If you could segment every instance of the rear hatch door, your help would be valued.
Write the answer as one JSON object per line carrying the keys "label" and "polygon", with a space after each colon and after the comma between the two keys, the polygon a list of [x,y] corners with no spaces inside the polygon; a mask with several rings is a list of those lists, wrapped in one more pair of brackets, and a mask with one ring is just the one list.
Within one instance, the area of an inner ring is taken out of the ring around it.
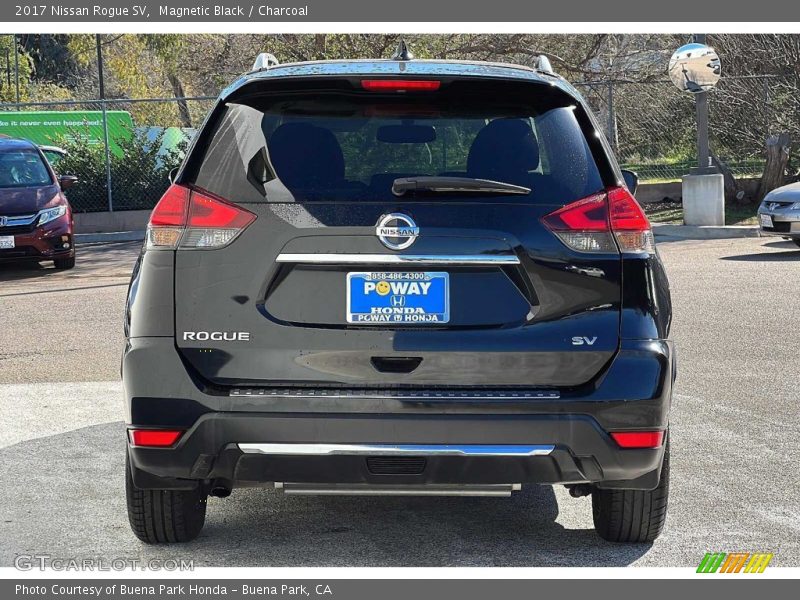
{"label": "rear hatch door", "polygon": [[[315,93],[260,92],[220,106],[198,142],[179,183],[199,195],[220,199],[255,217],[232,241],[215,249],[181,246],[176,253],[176,342],[182,355],[201,376],[223,386],[489,386],[559,387],[580,385],[599,375],[618,349],[622,265],[615,246],[604,252],[575,252],[550,230],[541,219],[566,205],[603,190],[604,183],[572,98],[546,85],[505,86],[501,82],[442,81],[436,90],[402,93],[366,90],[356,81],[339,82]],[[467,189],[474,180],[500,182],[521,190]],[[398,180],[418,182],[398,194]]]}

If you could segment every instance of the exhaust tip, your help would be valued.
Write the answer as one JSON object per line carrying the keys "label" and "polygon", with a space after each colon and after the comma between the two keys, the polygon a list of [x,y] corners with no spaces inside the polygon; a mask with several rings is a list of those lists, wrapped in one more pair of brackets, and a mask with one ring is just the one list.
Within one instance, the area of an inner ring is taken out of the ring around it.
{"label": "exhaust tip", "polygon": [[211,488],[210,494],[211,496],[221,498],[226,498],[230,496],[232,492],[231,487],[220,486],[216,486]]}

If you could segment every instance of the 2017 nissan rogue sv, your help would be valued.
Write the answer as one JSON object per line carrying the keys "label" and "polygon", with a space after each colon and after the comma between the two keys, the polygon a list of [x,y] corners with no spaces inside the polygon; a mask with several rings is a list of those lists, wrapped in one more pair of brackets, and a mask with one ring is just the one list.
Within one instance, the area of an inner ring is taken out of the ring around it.
{"label": "2017 nissan rogue sv", "polygon": [[133,272],[126,312],[123,373],[128,429],[126,480],[129,520],[135,534],[146,543],[181,542],[196,538],[204,524],[208,494],[223,497],[239,486],[272,486],[294,494],[507,495],[526,484],[564,484],[575,497],[591,495],[595,528],[603,539],[621,542],[648,542],[657,538],[665,522],[669,474],[669,412],[675,371],[669,287],[648,220],[634,198],[635,174],[621,172],[587,104],[542,58],[536,68],[490,63],[414,60],[402,55],[390,60],[318,62],[276,65],[270,59],[223,91],[172,183],[153,211],[144,247]]}

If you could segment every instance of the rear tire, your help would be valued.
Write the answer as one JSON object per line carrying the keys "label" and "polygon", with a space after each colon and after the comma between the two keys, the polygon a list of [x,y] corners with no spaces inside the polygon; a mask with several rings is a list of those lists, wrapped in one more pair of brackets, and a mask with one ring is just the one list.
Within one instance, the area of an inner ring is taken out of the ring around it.
{"label": "rear tire", "polygon": [[126,455],[126,479],[125,483],[128,515],[130,526],[137,538],[148,544],[186,542],[196,539],[203,527],[206,513],[206,494],[199,489],[191,491],[153,490],[136,488],[133,481],[129,459]]}
{"label": "rear tire", "polygon": [[592,495],[593,520],[598,535],[607,541],[627,543],[640,543],[653,542],[662,532],[666,518],[669,486],[669,440],[667,439],[662,469],[658,487],[651,491],[615,489],[595,490]]}
{"label": "rear tire", "polygon": [[65,270],[72,269],[75,265],[76,260],[75,255],[71,257],[62,259],[56,259],[53,261],[56,269],[61,270]]}

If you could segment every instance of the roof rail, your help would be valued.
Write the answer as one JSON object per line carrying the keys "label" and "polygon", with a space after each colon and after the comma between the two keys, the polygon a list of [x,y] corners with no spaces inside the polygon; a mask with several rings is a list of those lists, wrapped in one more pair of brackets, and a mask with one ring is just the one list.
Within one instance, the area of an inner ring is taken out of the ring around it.
{"label": "roof rail", "polygon": [[536,70],[546,73],[556,75],[549,60],[545,55],[539,55],[536,59],[535,66]]}
{"label": "roof rail", "polygon": [[278,60],[273,54],[264,52],[259,54],[256,58],[253,65],[251,72],[256,72],[266,70],[270,68],[279,64]]}

